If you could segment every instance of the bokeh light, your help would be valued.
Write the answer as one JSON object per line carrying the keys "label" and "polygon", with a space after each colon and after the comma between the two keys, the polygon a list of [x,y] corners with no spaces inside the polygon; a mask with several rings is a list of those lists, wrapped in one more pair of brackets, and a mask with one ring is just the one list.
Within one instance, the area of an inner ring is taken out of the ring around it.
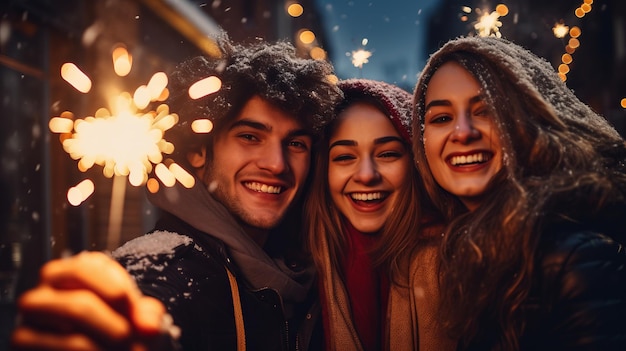
{"label": "bokeh light", "polygon": [[61,68],[61,77],[76,89],[80,92],[85,93],[89,92],[91,88],[92,83],[88,76],[79,69],[75,64],[71,63],[64,63]]}
{"label": "bokeh light", "polygon": [[288,4],[287,5],[287,10],[286,10],[289,15],[293,17],[298,17],[302,15],[304,11],[303,6],[297,3],[290,3]]}

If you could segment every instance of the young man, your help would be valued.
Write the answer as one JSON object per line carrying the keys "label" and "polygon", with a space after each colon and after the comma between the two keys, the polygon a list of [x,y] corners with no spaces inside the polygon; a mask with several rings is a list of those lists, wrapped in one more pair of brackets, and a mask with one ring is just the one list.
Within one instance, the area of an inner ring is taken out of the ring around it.
{"label": "young man", "polygon": [[[40,285],[22,296],[19,303],[22,322],[12,335],[15,350],[32,348],[73,350],[173,349],[180,345],[185,350],[270,350],[307,349],[311,341],[320,342],[320,338],[313,337],[314,314],[309,310],[312,306],[313,267],[299,253],[299,196],[307,181],[315,135],[327,122],[341,93],[328,79],[333,70],[330,64],[320,61],[298,59],[292,46],[285,43],[234,46],[224,39],[220,43],[224,54],[220,59],[197,57],[182,64],[170,78],[170,109],[180,115],[180,123],[167,138],[176,144],[175,158],[197,177],[196,185],[190,189],[177,185],[148,196],[163,212],[153,232],[127,243],[112,253],[127,270],[101,253],[82,253],[69,259],[52,261],[42,268]],[[193,101],[187,93],[189,86],[207,76],[217,76],[223,82],[220,91]],[[198,118],[210,118],[215,128],[210,134],[194,134],[190,128],[191,122]],[[180,337],[163,337],[163,318],[170,315],[177,329],[170,327],[170,336],[180,330]]]}

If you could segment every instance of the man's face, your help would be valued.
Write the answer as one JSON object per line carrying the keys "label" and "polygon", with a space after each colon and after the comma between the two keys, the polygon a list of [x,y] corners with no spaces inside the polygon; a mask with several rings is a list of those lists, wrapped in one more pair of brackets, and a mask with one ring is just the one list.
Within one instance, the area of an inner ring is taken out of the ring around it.
{"label": "man's face", "polygon": [[294,117],[271,105],[259,97],[253,97],[244,106],[240,113],[215,138],[213,146],[213,159],[208,169],[207,184],[215,197],[233,213],[244,225],[263,230],[271,229],[279,223],[294,200],[298,195],[308,175],[311,156],[312,138]]}

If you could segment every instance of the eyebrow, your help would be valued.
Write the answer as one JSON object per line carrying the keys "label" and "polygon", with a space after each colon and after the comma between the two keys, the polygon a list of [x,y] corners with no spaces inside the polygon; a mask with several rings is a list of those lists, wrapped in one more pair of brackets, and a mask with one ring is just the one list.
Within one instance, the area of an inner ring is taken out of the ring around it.
{"label": "eyebrow", "polygon": [[[425,110],[427,111],[429,109],[434,106],[451,106],[451,102],[448,100],[433,100],[425,106]],[[471,105],[472,105],[479,102],[483,100],[483,99],[482,95],[477,95],[469,99],[470,106]]]}
{"label": "eyebrow", "polygon": [[[377,138],[373,141],[375,145],[379,145],[395,141],[397,141],[403,144],[405,143],[403,139],[399,137],[395,136],[384,136],[386,137]],[[338,140],[330,144],[329,149],[329,150],[336,146],[357,146],[358,144],[356,141],[352,140]]]}
{"label": "eyebrow", "polygon": [[[269,132],[273,129],[271,126],[260,122],[249,119],[242,119],[233,123],[229,128],[230,131],[239,127],[247,127],[258,130],[258,131]],[[303,128],[291,130],[288,134],[289,137],[300,136],[312,136],[312,133]]]}

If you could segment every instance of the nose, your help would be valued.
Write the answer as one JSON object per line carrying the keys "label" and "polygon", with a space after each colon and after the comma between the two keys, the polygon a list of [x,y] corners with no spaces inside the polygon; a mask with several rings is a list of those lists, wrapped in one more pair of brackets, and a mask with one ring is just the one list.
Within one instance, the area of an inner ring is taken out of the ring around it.
{"label": "nose", "polygon": [[358,164],[354,177],[355,181],[365,184],[370,184],[379,181],[381,177],[376,165],[375,161],[370,158],[372,157],[367,157],[362,159]]}
{"label": "nose", "polygon": [[472,141],[480,138],[480,132],[475,128],[471,117],[466,113],[462,113],[456,120],[454,125],[454,129],[451,136],[453,141],[456,141],[461,143],[466,144]]}
{"label": "nose", "polygon": [[266,146],[258,156],[257,164],[259,168],[267,170],[273,174],[281,174],[287,172],[289,169],[289,165],[285,149],[282,144],[278,143],[271,143]]}

